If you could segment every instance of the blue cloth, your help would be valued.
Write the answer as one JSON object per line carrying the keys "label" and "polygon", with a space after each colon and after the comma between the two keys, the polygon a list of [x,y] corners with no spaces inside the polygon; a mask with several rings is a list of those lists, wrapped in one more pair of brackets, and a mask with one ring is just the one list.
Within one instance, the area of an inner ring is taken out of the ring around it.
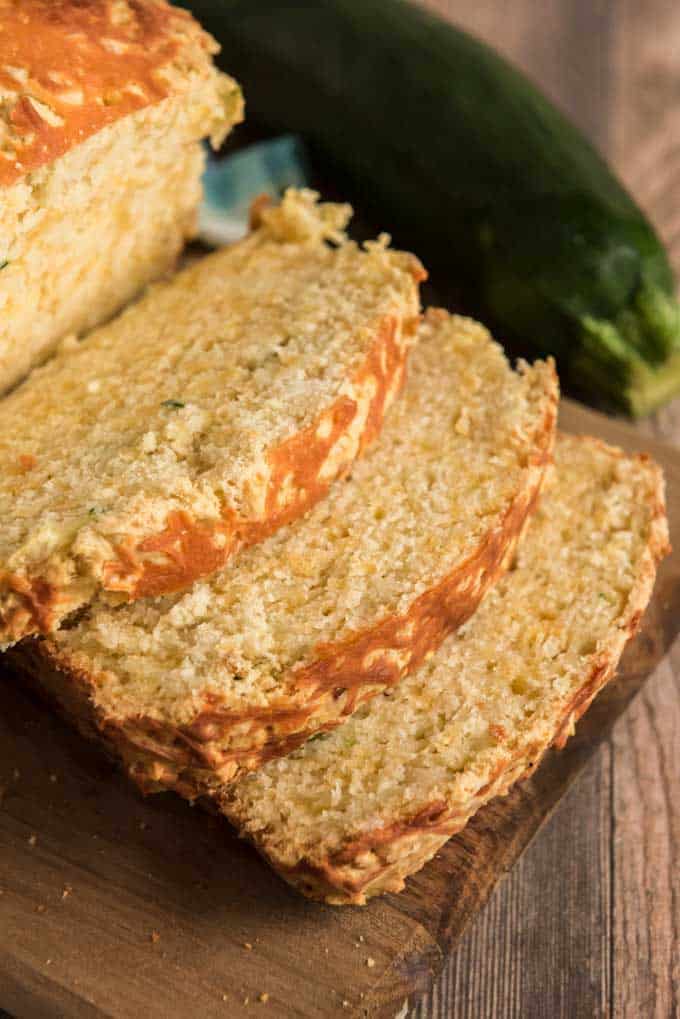
{"label": "blue cloth", "polygon": [[307,155],[304,144],[297,135],[286,135],[252,145],[224,158],[210,157],[203,177],[204,197],[199,218],[199,232],[201,239],[211,244],[232,243],[247,232],[249,207],[254,198],[264,193],[278,199],[287,187],[307,187],[310,178]]}

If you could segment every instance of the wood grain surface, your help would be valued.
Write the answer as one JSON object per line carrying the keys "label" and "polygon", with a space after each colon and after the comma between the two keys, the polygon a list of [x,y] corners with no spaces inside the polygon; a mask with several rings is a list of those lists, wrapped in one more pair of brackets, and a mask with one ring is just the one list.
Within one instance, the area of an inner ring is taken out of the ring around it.
{"label": "wood grain surface", "polygon": [[[526,1019],[604,1016],[663,1019],[680,1014],[680,647],[672,649],[629,709],[621,714],[680,623],[679,606],[671,596],[680,575],[678,553],[666,572],[642,638],[627,655],[622,679],[597,701],[564,753],[551,755],[532,780],[480,814],[399,896],[389,896],[362,910],[340,911],[303,902],[285,886],[218,822],[167,796],[142,802],[100,756],[11,683],[3,684],[0,731],[0,1003],[16,1017],[185,1016],[408,1016],[412,1019]],[[680,4],[666,0],[434,0],[431,4],[490,41],[528,70],[605,150],[658,226],[680,264]],[[660,435],[680,445],[680,400],[633,434],[569,407],[563,423],[577,430],[600,430],[643,447]],[[670,471],[676,520],[680,526],[680,455],[660,453]],[[549,814],[553,814],[515,867],[514,863]],[[447,947],[460,938],[458,949],[446,960]],[[441,975],[428,992],[432,974],[444,964]],[[485,909],[477,911],[502,876]]]}
{"label": "wood grain surface", "polygon": [[[306,902],[278,879],[222,822],[170,795],[141,799],[94,747],[87,744],[6,672],[0,679],[0,1006],[25,1019],[47,1016],[176,1019],[192,1014],[240,1019],[265,1006],[270,1017],[341,1015],[379,1019],[407,1014],[408,1003],[429,984],[497,884],[508,873],[573,784],[674,639],[680,625],[680,453],[626,426],[566,402],[559,417],[564,430],[597,434],[632,449],[649,448],[665,467],[675,553],[663,563],[640,636],[627,648],[618,679],[602,692],[563,751],[549,753],[534,776],[485,808],[398,895],[384,896],[362,909],[336,909]],[[617,972],[612,958],[611,895],[616,894],[611,848],[612,778],[607,770],[589,774],[587,787],[570,798],[578,821],[549,827],[538,860],[527,857],[470,934],[439,985],[419,1008],[421,1014],[572,1016],[606,1014]],[[647,848],[654,847],[659,795],[650,795],[644,806]],[[644,856],[639,863],[645,877],[654,864]],[[627,938],[634,918],[622,919]]]}
{"label": "wood grain surface", "polygon": [[[680,649],[677,645],[594,758],[585,775],[477,921],[431,991],[410,1014],[411,1019],[611,1016],[629,1019],[680,1016]],[[432,0],[430,6],[487,40],[521,66],[601,147],[657,226],[669,246],[676,270],[680,270],[680,6],[676,0]],[[680,399],[638,428],[680,446]],[[552,879],[559,871],[559,889]]]}

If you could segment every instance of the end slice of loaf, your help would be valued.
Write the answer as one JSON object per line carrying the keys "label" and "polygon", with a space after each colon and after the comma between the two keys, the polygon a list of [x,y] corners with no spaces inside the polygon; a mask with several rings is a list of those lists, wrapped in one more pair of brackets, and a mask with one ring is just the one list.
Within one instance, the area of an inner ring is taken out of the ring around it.
{"label": "end slice of loaf", "polygon": [[314,193],[289,191],[280,206],[260,210],[258,227],[244,242],[215,253],[148,292],[144,298],[82,342],[61,352],[0,404],[0,645],[37,632],[47,633],[101,590],[123,601],[178,590],[221,567],[235,551],[262,538],[315,503],[379,430],[384,414],[401,385],[407,353],[414,339],[419,314],[418,283],[425,274],[415,257],[388,249],[386,238],[359,248],[342,232],[351,212],[348,206],[317,203]]}
{"label": "end slice of loaf", "polygon": [[506,793],[514,782],[531,773],[550,744],[562,745],[596,694],[613,674],[625,644],[636,629],[652,592],[657,562],[667,552],[668,540],[661,471],[645,457],[629,458],[595,440],[560,437],[556,451],[557,480],[532,520],[513,569],[496,585],[472,619],[399,687],[363,706],[342,728],[222,791],[221,809],[283,877],[306,895],[333,903],[359,903],[380,892],[397,891],[487,800]]}
{"label": "end slice of loaf", "polygon": [[392,409],[377,445],[306,516],[240,556],[229,569],[181,595],[114,608],[95,605],[80,622],[47,640],[28,643],[31,668],[85,726],[98,732],[123,759],[130,774],[147,790],[171,787],[191,797],[292,750],[313,733],[335,727],[368,699],[397,683],[473,613],[485,592],[503,572],[543,482],[553,445],[557,392],[554,368],[544,362],[512,372],[500,348],[478,324],[438,312],[428,314],[411,360],[405,392]]}
{"label": "end slice of loaf", "polygon": [[187,12],[159,0],[6,0],[0,4],[0,374],[0,393],[17,383],[37,363],[46,360],[64,336],[82,333],[99,325],[139,294],[145,285],[172,269],[186,238],[194,234],[205,160],[201,139],[209,136],[215,147],[242,117],[243,101],[237,83],[217,71],[210,57],[220,48]]}

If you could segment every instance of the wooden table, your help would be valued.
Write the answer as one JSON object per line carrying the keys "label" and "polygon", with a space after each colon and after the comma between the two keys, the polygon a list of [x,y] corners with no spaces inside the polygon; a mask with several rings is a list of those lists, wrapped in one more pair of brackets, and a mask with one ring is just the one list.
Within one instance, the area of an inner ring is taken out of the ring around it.
{"label": "wooden table", "polygon": [[[663,1019],[680,1014],[680,646],[650,680],[539,838],[494,895],[433,988],[410,1014],[410,1019],[495,1019],[615,1016],[619,1019]],[[526,70],[605,152],[671,247],[676,270],[680,269],[680,4],[673,0],[432,0],[430,5],[494,45]],[[680,444],[680,399],[640,428]]]}
{"label": "wooden table", "polygon": [[[493,896],[430,993],[405,1017],[492,1019],[613,1016],[640,1019],[680,1016],[680,765],[680,646],[648,683],[530,849]],[[533,75],[604,149],[657,224],[675,254],[676,268],[680,269],[680,187],[674,195],[674,176],[680,181],[680,4],[675,0],[429,0],[433,5],[502,49]],[[180,801],[168,807],[157,804],[158,824],[152,833],[162,847],[165,829],[195,852],[197,827],[207,833],[209,819],[196,819]],[[141,842],[147,810],[111,779],[101,785],[106,802],[124,799],[127,826]],[[153,950],[152,919],[135,915],[123,932],[121,948],[129,953],[132,940],[141,956]],[[680,400],[640,429],[680,443]],[[272,1001],[266,1006],[253,1002],[253,1014],[279,1015]],[[67,900],[77,916],[87,888]],[[62,920],[51,899],[46,918],[56,925]],[[283,895],[282,886],[263,871],[262,881],[271,881],[272,894]],[[169,951],[173,930],[166,930],[157,950]],[[69,1015],[69,1011],[40,1010],[36,1004],[32,1015]],[[210,954],[207,942],[192,945],[193,955]],[[52,882],[42,895],[62,901]],[[99,811],[94,790],[90,796],[90,814]],[[154,876],[130,872],[135,881]],[[308,908],[295,900],[300,916]],[[116,900],[115,883],[107,894]],[[235,982],[233,970],[224,987]]]}

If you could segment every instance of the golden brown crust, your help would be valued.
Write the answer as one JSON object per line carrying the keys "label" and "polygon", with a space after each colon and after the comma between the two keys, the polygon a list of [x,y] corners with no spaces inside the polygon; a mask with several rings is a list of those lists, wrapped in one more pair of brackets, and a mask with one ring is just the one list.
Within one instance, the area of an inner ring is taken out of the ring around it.
{"label": "golden brown crust", "polygon": [[0,79],[4,108],[0,115],[0,186],[9,186],[27,174],[52,161],[108,125],[182,89],[182,75],[171,71],[178,58],[196,66],[202,59],[208,69],[209,55],[218,49],[214,39],[202,30],[189,13],[158,0],[0,0]]}
{"label": "golden brown crust", "polygon": [[[299,517],[326,494],[333,480],[348,472],[354,459],[378,436],[385,414],[404,383],[407,356],[419,322],[418,317],[405,318],[386,316],[376,327],[375,339],[362,363],[348,382],[347,393],[341,395],[307,427],[270,449],[267,458],[269,470],[264,513],[256,518],[239,517],[230,509],[216,522],[197,519],[187,512],[174,511],[167,516],[162,530],[138,540],[129,539],[116,545],[116,558],[105,562],[99,579],[103,590],[125,595],[128,600],[164,594],[187,588],[197,579],[217,571],[238,551],[262,540],[283,525]],[[36,632],[49,634],[68,610],[63,601],[71,596],[71,577],[52,579],[48,571],[33,578],[0,570],[0,587],[5,605],[0,611],[0,627],[4,641],[15,642]],[[357,428],[356,444],[343,445],[342,439]],[[413,269],[416,281],[423,277]]]}
{"label": "golden brown crust", "polygon": [[[538,500],[542,471],[548,459],[547,450],[542,466],[538,467],[532,488],[518,496],[500,525],[486,536],[476,551],[448,577],[419,597],[405,616],[392,616],[340,643],[317,646],[312,662],[295,671],[295,684],[300,696],[297,704],[238,713],[222,709],[214,698],[189,725],[172,729],[172,745],[167,743],[168,727],[146,717],[121,723],[117,737],[137,759],[132,776],[145,791],[151,791],[160,784],[174,788],[180,783],[184,796],[198,797],[214,780],[210,772],[218,772],[221,779],[232,780],[294,750],[317,732],[335,728],[364,702],[418,668],[428,653],[437,649],[446,636],[471,617],[486,592],[500,576],[511,559],[525,522]],[[221,749],[231,731],[237,729],[243,742],[245,722],[254,736],[266,726],[269,737],[264,745]],[[139,752],[156,754],[167,762],[162,769],[139,758]]]}
{"label": "golden brown crust", "polygon": [[[233,511],[212,525],[193,518],[187,513],[174,512],[168,517],[164,531],[136,543],[118,547],[118,559],[105,564],[103,582],[104,590],[125,593],[130,600],[170,593],[187,587],[198,578],[209,575],[224,565],[233,554],[243,548],[261,541],[280,527],[302,515],[327,493],[332,480],[348,471],[355,456],[345,458],[333,475],[322,476],[322,469],[331,451],[362,411],[359,401],[344,394],[307,427],[270,450],[267,459],[270,470],[263,519],[239,518]],[[363,392],[368,384],[373,392],[361,426],[358,454],[378,435],[386,411],[403,383],[408,349],[397,340],[400,324],[396,317],[388,317],[379,325],[372,348],[350,382],[357,393]],[[402,327],[404,336],[413,334],[418,326],[416,319]]]}
{"label": "golden brown crust", "polygon": [[[447,635],[463,624],[474,612],[487,590],[499,577],[512,556],[524,523],[538,499],[538,483],[531,495],[515,501],[502,525],[488,535],[475,553],[450,576],[417,599],[405,616],[384,618],[379,624],[342,642],[315,648],[313,661],[293,673],[299,702],[236,713],[222,708],[217,697],[206,697],[206,706],[190,723],[176,727],[145,716],[103,723],[108,739],[120,747],[132,778],[145,793],[169,787],[189,798],[197,798],[217,782],[231,781],[273,759],[289,754],[313,735],[336,727],[365,701],[397,683],[407,673],[417,668],[428,653],[436,649]],[[260,746],[254,741],[265,726],[269,738]],[[231,732],[239,732],[239,746],[230,745]],[[247,744],[245,722],[253,744]]]}
{"label": "golden brown crust", "polygon": [[38,631],[49,632],[58,598],[58,590],[44,578],[27,578],[9,571],[0,571],[0,590],[12,592],[15,596],[11,608],[5,613],[0,613],[0,621],[10,640],[18,640],[27,633]]}
{"label": "golden brown crust", "polygon": [[[281,876],[307,896],[334,904],[362,904],[374,895],[403,889],[405,878],[419,870],[451,836],[462,829],[472,815],[493,797],[506,794],[514,783],[532,774],[551,745],[561,748],[573,730],[575,720],[583,714],[602,687],[612,678],[624,647],[637,630],[653,588],[657,564],[669,551],[662,472],[645,456],[639,457],[654,474],[654,485],[649,498],[651,524],[649,538],[626,609],[605,647],[593,656],[583,683],[563,708],[550,733],[532,739],[520,748],[507,749],[470,798],[449,803],[441,798],[368,833],[349,835],[342,845],[317,856],[303,856],[294,866],[284,865],[267,843],[266,833],[253,841],[256,847]],[[60,707],[86,736],[102,738],[109,752],[120,758],[122,734],[102,724],[90,700],[92,677],[72,672],[60,675],[58,663],[46,661],[37,642],[31,642],[18,659],[19,665],[58,701]],[[179,775],[174,787],[183,795],[197,796],[197,787],[185,774],[186,786]],[[619,456],[625,455],[596,440],[587,440]],[[215,810],[214,798],[208,805]],[[161,768],[159,756],[154,757]]]}
{"label": "golden brown crust", "polygon": [[[80,711],[123,760],[129,774],[144,792],[171,788],[192,799],[275,758],[289,753],[316,732],[336,727],[364,701],[398,682],[408,672],[412,672],[443,639],[471,616],[486,592],[509,565],[516,545],[538,499],[554,444],[557,384],[533,440],[524,483],[500,523],[487,533],[473,553],[441,582],[418,597],[404,616],[391,616],[341,642],[317,647],[311,660],[291,674],[297,698],[239,714],[224,709],[216,696],[206,696],[203,709],[188,723],[180,726],[144,716],[112,719],[85,705]],[[82,672],[47,640],[35,644],[33,670],[50,672],[57,687],[74,684],[88,703],[97,678]]]}
{"label": "golden brown crust", "polygon": [[[267,854],[266,840],[256,847],[283,877],[307,896],[334,904],[363,904],[375,894],[403,889],[405,878],[419,870],[452,835],[456,834],[481,807],[494,797],[506,794],[514,783],[531,775],[550,746],[563,748],[576,723],[603,687],[614,675],[625,645],[636,633],[652,592],[658,563],[669,553],[662,474],[659,468],[644,454],[635,458],[647,464],[655,475],[655,485],[650,497],[651,526],[648,542],[625,613],[605,648],[593,656],[590,668],[580,687],[564,707],[551,735],[522,747],[499,762],[483,784],[469,800],[448,803],[443,800],[428,804],[371,832],[349,838],[342,846],[320,859],[303,858],[293,867],[281,866],[274,854]],[[626,455],[597,440],[588,439],[620,458]]]}
{"label": "golden brown crust", "polygon": [[526,768],[524,754],[518,759],[510,758],[497,768],[496,772],[480,791],[464,805],[451,806],[440,800],[424,806],[416,813],[350,842],[340,850],[320,860],[303,859],[293,867],[282,866],[262,846],[254,845],[282,877],[308,897],[335,905],[362,905],[375,894],[402,891],[406,877],[420,869],[448,839],[463,829],[472,815],[493,797],[507,793],[511,785],[532,772],[539,761]]}

